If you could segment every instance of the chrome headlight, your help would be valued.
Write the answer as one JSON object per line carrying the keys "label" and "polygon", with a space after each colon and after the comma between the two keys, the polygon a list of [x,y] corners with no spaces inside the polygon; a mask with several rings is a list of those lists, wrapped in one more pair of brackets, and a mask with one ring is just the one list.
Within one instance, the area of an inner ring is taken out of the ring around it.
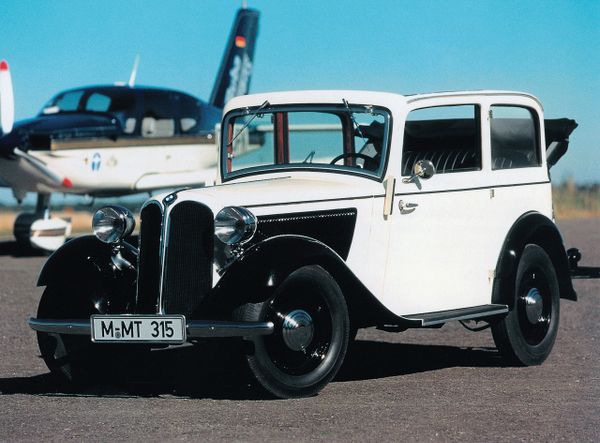
{"label": "chrome headlight", "polygon": [[126,208],[111,205],[103,207],[96,211],[93,217],[92,224],[93,233],[99,240],[105,243],[112,244],[119,242],[132,233],[135,227],[135,219],[132,213]]}
{"label": "chrome headlight", "polygon": [[231,206],[225,208],[218,212],[215,218],[215,236],[222,242],[228,245],[242,244],[250,240],[256,232],[257,222],[256,216],[245,208]]}

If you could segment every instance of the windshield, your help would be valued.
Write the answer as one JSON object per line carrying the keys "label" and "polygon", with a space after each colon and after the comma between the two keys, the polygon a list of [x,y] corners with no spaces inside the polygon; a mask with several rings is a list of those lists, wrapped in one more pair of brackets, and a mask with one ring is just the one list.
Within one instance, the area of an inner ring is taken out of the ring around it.
{"label": "windshield", "polygon": [[79,112],[83,111],[100,112],[133,112],[135,105],[135,96],[133,91],[123,88],[117,89],[105,88],[99,88],[95,89],[87,89],[66,91],[55,96],[43,107],[41,114],[53,114],[65,112]]}
{"label": "windshield", "polygon": [[259,108],[236,110],[226,115],[222,151],[222,171],[224,179],[275,170],[326,169],[380,178],[383,173],[388,142],[389,122],[389,112],[381,108],[343,103],[339,105],[322,106],[274,107],[266,102]]}

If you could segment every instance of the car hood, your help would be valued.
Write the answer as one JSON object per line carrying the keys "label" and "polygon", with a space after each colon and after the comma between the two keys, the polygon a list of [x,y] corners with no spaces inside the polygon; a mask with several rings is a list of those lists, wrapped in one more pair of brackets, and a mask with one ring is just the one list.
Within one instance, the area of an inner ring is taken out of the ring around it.
{"label": "car hood", "polygon": [[270,207],[282,205],[289,206],[312,202],[324,202],[340,200],[348,200],[360,198],[367,198],[384,193],[383,184],[372,180],[343,177],[339,180],[333,180],[328,177],[297,177],[287,176],[251,181],[229,183],[210,187],[188,190],[177,193],[177,201],[188,200],[199,201],[209,206],[214,213],[227,206],[241,206],[253,208]]}

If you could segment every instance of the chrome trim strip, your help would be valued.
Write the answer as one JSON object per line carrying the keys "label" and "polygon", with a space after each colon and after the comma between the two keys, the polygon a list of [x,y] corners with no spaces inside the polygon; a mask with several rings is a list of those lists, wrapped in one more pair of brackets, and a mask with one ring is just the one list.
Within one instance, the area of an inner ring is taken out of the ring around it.
{"label": "chrome trim strip", "polygon": [[[162,309],[160,304],[162,300],[162,288],[163,266],[163,248],[164,234],[165,216],[166,208],[159,201],[155,200],[150,200],[145,203],[140,210],[140,215],[142,210],[148,206],[152,204],[157,205],[162,215],[161,222],[161,230],[159,248],[160,259],[159,262],[159,270],[158,270],[160,277],[159,283],[159,287],[158,314],[162,314]],[[139,276],[140,268],[138,259],[137,273],[136,278],[136,303],[137,305],[139,283],[140,279]],[[142,239],[141,238],[142,231],[141,230],[141,220],[140,222],[140,230],[139,247],[138,252],[141,252]]]}
{"label": "chrome trim strip", "polygon": [[187,322],[188,338],[230,337],[251,337],[269,335],[274,332],[274,324],[271,322],[243,322],[221,321],[197,320],[193,320]]}
{"label": "chrome trim strip", "polygon": [[[187,338],[206,338],[229,337],[240,337],[249,338],[258,336],[271,335],[274,331],[274,324],[271,322],[245,322],[223,321],[197,320],[192,320],[187,322]],[[29,326],[34,330],[40,332],[75,335],[91,335],[91,320],[87,319],[44,319],[30,318],[28,322]]]}
{"label": "chrome trim strip", "polygon": [[169,216],[168,218],[169,207],[165,207],[164,209],[161,230],[161,240],[159,249],[160,257],[160,267],[159,272],[160,276],[159,283],[159,298],[157,308],[158,306],[158,314],[164,314],[163,303],[163,288],[165,273],[165,267],[166,251],[168,243],[166,237],[168,234],[167,227]]}
{"label": "chrome trim strip", "polygon": [[543,111],[543,106],[538,98],[528,93],[516,91],[500,91],[478,90],[474,90],[470,91],[446,91],[414,95],[406,95],[406,103],[409,104],[414,102],[427,100],[430,99],[437,99],[463,97],[475,97],[479,96],[492,97],[504,96],[511,97],[522,97],[531,99],[537,103]]}
{"label": "chrome trim strip", "polygon": [[91,335],[91,319],[44,319],[30,318],[28,322],[29,326],[35,331],[51,333],[77,335]]}

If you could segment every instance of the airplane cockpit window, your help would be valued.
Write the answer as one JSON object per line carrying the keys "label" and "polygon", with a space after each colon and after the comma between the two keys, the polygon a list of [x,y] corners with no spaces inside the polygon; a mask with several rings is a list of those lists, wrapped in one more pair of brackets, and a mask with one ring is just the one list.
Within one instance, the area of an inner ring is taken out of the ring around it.
{"label": "airplane cockpit window", "polygon": [[202,105],[200,101],[192,97],[180,94],[174,97],[178,103],[177,106],[179,113],[179,121],[180,129],[182,134],[198,134],[200,127]]}
{"label": "airplane cockpit window", "polygon": [[43,108],[41,114],[53,114],[63,112],[74,112],[78,110],[79,104],[84,92],[85,91],[80,90],[76,91],[71,91],[60,94],[52,98]]}
{"label": "airplane cockpit window", "polygon": [[175,133],[175,125],[173,105],[171,101],[171,96],[163,91],[156,90],[144,91],[144,109],[141,126],[141,135],[144,137],[154,138],[159,137],[172,137]]}
{"label": "airplane cockpit window", "polygon": [[106,95],[99,93],[94,92],[90,95],[87,100],[85,107],[86,110],[90,111],[101,112],[107,112],[111,104],[111,98]]}
{"label": "airplane cockpit window", "polygon": [[118,119],[125,134],[133,134],[136,128],[136,95],[132,90],[123,88],[88,88],[84,89],[67,91],[57,95],[46,104],[41,113],[44,115],[55,114],[65,112],[108,112]]}

